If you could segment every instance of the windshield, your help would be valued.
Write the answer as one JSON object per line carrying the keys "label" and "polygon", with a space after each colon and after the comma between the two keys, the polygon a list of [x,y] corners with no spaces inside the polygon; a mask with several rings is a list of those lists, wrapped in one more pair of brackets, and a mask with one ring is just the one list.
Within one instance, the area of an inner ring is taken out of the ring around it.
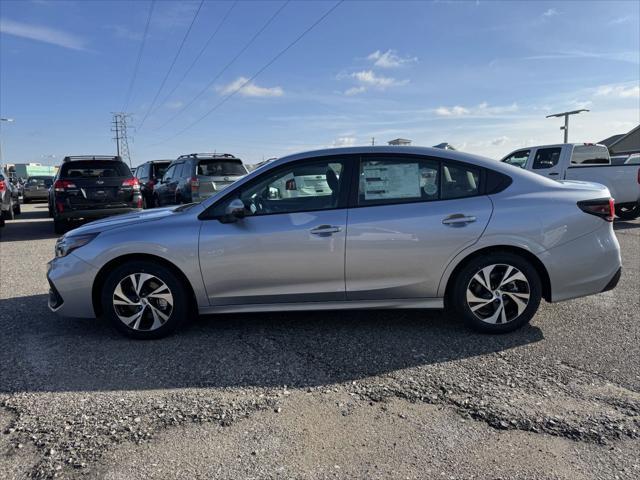
{"label": "windshield", "polygon": [[209,160],[200,160],[198,163],[197,174],[203,176],[233,176],[244,175],[248,172],[240,160],[227,160],[211,159]]}
{"label": "windshield", "polygon": [[32,186],[43,186],[50,187],[53,183],[53,177],[45,176],[41,177],[30,177],[27,181],[27,185]]}
{"label": "windshield", "polygon": [[74,161],[62,164],[61,178],[72,177],[100,177],[104,178],[115,177],[131,177],[131,173],[128,166],[124,163],[119,161],[100,161],[91,160],[87,161]]}

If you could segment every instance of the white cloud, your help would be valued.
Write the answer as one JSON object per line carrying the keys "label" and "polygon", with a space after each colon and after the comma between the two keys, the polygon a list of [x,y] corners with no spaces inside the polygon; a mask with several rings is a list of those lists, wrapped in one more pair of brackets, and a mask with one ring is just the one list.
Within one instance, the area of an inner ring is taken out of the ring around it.
{"label": "white cloud", "polygon": [[441,106],[433,110],[436,115],[446,117],[479,116],[493,116],[516,112],[519,108],[516,103],[504,106],[490,106],[487,102],[483,102],[475,107],[465,107],[457,105],[451,107]]}
{"label": "white cloud", "polygon": [[335,141],[334,139],[333,146],[336,147],[343,147],[354,146],[356,142],[356,138],[352,136],[345,136],[343,137],[338,137]]}
{"label": "white cloud", "polygon": [[504,145],[509,141],[509,137],[503,135],[492,140],[490,141],[491,145],[496,146],[500,146]]}
{"label": "white cloud", "polygon": [[284,93],[282,88],[278,86],[274,87],[263,87],[259,86],[253,82],[249,82],[247,78],[241,76],[229,84],[222,86],[216,88],[219,93],[223,95],[229,94],[237,90],[240,95],[247,97],[281,97]]}
{"label": "white cloud", "polygon": [[631,86],[619,85],[602,85],[596,89],[595,95],[603,97],[620,98],[640,98],[640,85]]}
{"label": "white cloud", "polygon": [[82,38],[66,32],[47,27],[30,24],[14,21],[7,19],[2,19],[0,22],[0,33],[29,39],[62,47],[74,50],[86,50],[85,42]]}
{"label": "white cloud", "polygon": [[614,25],[618,25],[626,23],[631,21],[632,19],[633,18],[629,15],[625,15],[627,16],[618,17],[613,19],[606,23],[610,26]]}
{"label": "white cloud", "polygon": [[559,15],[559,12],[554,8],[549,8],[549,9],[545,11],[542,15],[545,17],[550,17]]}
{"label": "white cloud", "polygon": [[379,90],[384,90],[390,87],[405,85],[407,84],[409,80],[396,80],[395,78],[382,76],[377,74],[371,70],[365,70],[345,75],[339,75],[338,79],[349,78],[356,81],[357,85],[345,91],[345,95],[354,95],[365,92],[370,88],[373,88]]}
{"label": "white cloud", "polygon": [[368,55],[367,59],[373,62],[375,66],[382,68],[395,68],[410,63],[414,63],[418,61],[417,57],[400,57],[395,50],[390,49],[385,52],[378,50]]}
{"label": "white cloud", "polygon": [[176,110],[184,106],[184,102],[182,101],[176,100],[178,101],[173,101],[165,103],[165,107],[171,110]]}
{"label": "white cloud", "polygon": [[105,28],[112,31],[114,37],[120,39],[138,41],[142,40],[142,32],[135,32],[130,30],[126,27],[122,25],[106,25]]}

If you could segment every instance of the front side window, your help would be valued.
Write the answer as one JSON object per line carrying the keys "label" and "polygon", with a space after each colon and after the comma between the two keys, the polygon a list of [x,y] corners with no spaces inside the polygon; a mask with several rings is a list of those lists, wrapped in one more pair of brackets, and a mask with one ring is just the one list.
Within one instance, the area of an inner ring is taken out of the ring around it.
{"label": "front side window", "polygon": [[169,165],[168,163],[166,164],[154,164],[150,165],[150,167],[155,173],[153,176],[156,178],[162,178],[167,169]]}
{"label": "front side window", "polygon": [[227,204],[234,199],[240,198],[244,204],[247,216],[254,216],[324,210],[338,208],[341,191],[345,188],[344,168],[344,162],[334,159],[325,161],[300,162],[277,169],[272,173],[268,173],[243,187],[238,195],[234,195],[213,208],[212,216],[221,217]]}
{"label": "front side window", "polygon": [[503,159],[502,162],[505,163],[522,168],[526,168],[525,167],[530,154],[530,150],[523,150],[514,153]]}
{"label": "front side window", "polygon": [[547,169],[552,168],[558,164],[561,152],[561,148],[556,147],[554,148],[546,148],[538,149],[535,156],[532,168],[535,169]]}
{"label": "front side window", "polygon": [[163,182],[165,182],[171,179],[175,171],[176,167],[175,165],[171,165],[165,173],[163,177]]}
{"label": "front side window", "polygon": [[438,200],[440,190],[439,161],[412,157],[404,158],[379,158],[365,159],[360,162],[358,202],[359,205],[389,204],[433,200]]}

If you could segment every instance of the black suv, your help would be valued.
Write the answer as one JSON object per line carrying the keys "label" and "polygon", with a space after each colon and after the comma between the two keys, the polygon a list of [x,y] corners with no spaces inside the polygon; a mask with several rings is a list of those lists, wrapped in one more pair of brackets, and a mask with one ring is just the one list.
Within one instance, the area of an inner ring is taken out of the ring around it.
{"label": "black suv", "polygon": [[49,208],[54,220],[54,231],[59,234],[65,232],[71,220],[93,219],[140,210],[142,206],[142,199],[138,181],[132,174],[128,166],[117,156],[70,156],[64,158],[63,162],[59,169],[49,196]]}
{"label": "black suv", "polygon": [[152,208],[156,206],[154,198],[154,186],[163,176],[171,162],[171,160],[156,160],[146,162],[138,166],[136,170],[136,176],[139,182],[143,199],[143,208]]}
{"label": "black suv", "polygon": [[241,160],[230,154],[195,153],[181,156],[170,164],[161,181],[154,186],[155,205],[159,206],[186,203],[199,202],[224,189],[248,173],[246,168]]}

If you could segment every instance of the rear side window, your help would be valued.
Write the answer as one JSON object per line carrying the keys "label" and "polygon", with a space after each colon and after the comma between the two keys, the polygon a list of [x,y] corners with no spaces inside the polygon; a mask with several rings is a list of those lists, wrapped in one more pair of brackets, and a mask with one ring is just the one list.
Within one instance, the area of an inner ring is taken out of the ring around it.
{"label": "rear side window", "polygon": [[479,170],[465,165],[451,164],[443,164],[441,175],[441,199],[453,199],[474,196],[479,194],[480,176]]}
{"label": "rear side window", "polygon": [[548,169],[553,167],[557,165],[559,161],[561,150],[558,146],[553,148],[542,148],[537,150],[534,160],[532,168],[535,169]]}
{"label": "rear side window", "polygon": [[610,157],[607,148],[603,146],[589,145],[576,145],[573,150],[571,158],[571,165],[579,165],[610,164]]}
{"label": "rear side window", "polygon": [[73,161],[62,164],[60,177],[65,178],[74,178],[83,177],[90,178],[99,177],[103,178],[116,177],[131,177],[131,172],[128,166],[124,162],[116,161],[108,161],[91,160],[87,161]]}
{"label": "rear side window", "polygon": [[204,160],[199,160],[197,168],[197,175],[206,176],[230,176],[245,175],[247,172],[244,166],[240,160],[202,159]]}
{"label": "rear side window", "polygon": [[166,164],[152,164],[152,169],[153,167],[155,174],[153,175],[157,178],[162,178],[162,177],[166,171],[169,165],[168,163]]}
{"label": "rear side window", "polygon": [[436,200],[440,197],[440,163],[436,160],[408,157],[406,158],[391,158],[365,159],[360,162],[358,199],[358,205],[373,205],[403,203]]}
{"label": "rear side window", "polygon": [[190,178],[192,175],[192,165],[189,161],[185,161],[182,165],[179,176],[182,178]]}
{"label": "rear side window", "polygon": [[503,159],[502,162],[505,163],[522,168],[526,168],[525,167],[530,154],[530,150],[523,150],[514,153]]}

